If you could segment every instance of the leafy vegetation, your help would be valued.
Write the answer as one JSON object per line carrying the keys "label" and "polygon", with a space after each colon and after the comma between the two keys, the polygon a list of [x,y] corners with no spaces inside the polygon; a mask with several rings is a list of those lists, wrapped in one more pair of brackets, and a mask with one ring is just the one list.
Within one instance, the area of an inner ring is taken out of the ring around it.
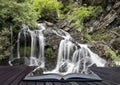
{"label": "leafy vegetation", "polygon": [[14,30],[13,31],[17,30],[18,31],[23,23],[24,24],[25,24],[31,27],[35,27],[36,23],[37,23],[38,15],[36,11],[31,7],[31,3],[26,0],[18,1],[20,0],[0,0],[0,59],[2,59],[4,57],[8,56],[10,53],[9,49],[10,45],[10,33],[9,31],[11,26]]}
{"label": "leafy vegetation", "polygon": [[53,20],[60,17],[60,8],[62,7],[62,3],[61,3],[56,0],[34,0],[32,5],[35,10],[39,13],[39,18],[43,18],[45,21],[45,19],[48,20],[50,19]]}
{"label": "leafy vegetation", "polygon": [[104,40],[105,41],[108,37],[109,39],[110,33],[108,32],[105,33],[97,32],[92,34],[85,33],[84,36],[85,39],[90,41],[95,40]]}
{"label": "leafy vegetation", "polygon": [[71,9],[75,8],[76,5],[73,0],[71,0],[69,1],[63,2],[62,12],[63,14],[67,14]]}
{"label": "leafy vegetation", "polygon": [[95,8],[94,6],[88,6],[84,5],[75,9],[74,10],[71,14],[71,15],[68,16],[69,20],[73,20],[75,23],[75,27],[77,27],[84,28],[84,24],[83,23],[84,19],[92,14]]}
{"label": "leafy vegetation", "polygon": [[6,57],[10,56],[10,45],[11,45],[9,40],[10,32],[7,28],[4,28],[0,33],[0,59],[4,59]]}
{"label": "leafy vegetation", "polygon": [[2,27],[11,25],[11,24],[15,26],[18,25],[16,26],[23,24],[27,24],[29,26],[35,26],[37,19],[37,12],[32,8],[30,3],[29,2],[19,3],[15,0],[14,1],[12,0],[0,0],[0,9],[1,7],[0,14],[0,26],[2,26]]}
{"label": "leafy vegetation", "polygon": [[92,39],[91,35],[87,33],[85,33],[84,36],[85,39],[89,41],[93,40]]}
{"label": "leafy vegetation", "polygon": [[117,53],[111,49],[107,50],[105,53],[107,58],[108,57],[109,57],[114,60],[117,58]]}

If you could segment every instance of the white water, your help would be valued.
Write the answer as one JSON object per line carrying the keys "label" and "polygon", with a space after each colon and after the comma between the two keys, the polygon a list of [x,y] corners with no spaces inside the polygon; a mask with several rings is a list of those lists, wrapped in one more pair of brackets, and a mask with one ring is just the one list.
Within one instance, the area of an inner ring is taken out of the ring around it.
{"label": "white water", "polygon": [[[12,47],[13,39],[13,32],[12,27],[10,27],[11,35],[10,44],[11,42],[11,53],[10,60],[13,59],[13,45]],[[9,61],[8,63],[12,66],[12,63]]]}
{"label": "white water", "polygon": [[60,31],[54,31],[56,30],[52,31],[57,35],[65,39],[61,40],[59,47],[59,49],[57,63],[56,67],[52,71],[48,71],[44,72],[45,74],[48,73],[59,73],[63,74],[74,73],[83,73],[88,74],[88,68],[94,64],[97,66],[102,67],[104,67],[106,63],[106,61],[98,56],[98,55],[92,52],[87,46],[88,45],[76,43],[80,46],[80,48],[75,45],[75,44],[71,42],[72,37],[66,32],[62,30],[61,32],[63,33],[60,33]]}
{"label": "white water", "polygon": [[[45,26],[44,28],[43,24],[38,24],[38,30],[30,30],[28,26],[24,25],[23,26],[23,27],[18,34],[17,47],[17,57],[9,60],[9,64],[12,65],[14,65],[11,63],[17,59],[20,59],[21,58],[20,53],[20,46],[21,48],[20,43],[21,38],[24,39],[24,48],[23,52],[24,50],[24,55],[21,57],[24,57],[25,61],[25,64],[31,66],[38,66],[42,68],[44,68],[45,64],[44,57],[44,46],[45,42],[44,41],[44,37],[42,32],[43,32],[44,29],[45,31]],[[26,50],[27,52],[26,47],[26,43],[27,45],[26,40],[27,40],[26,37],[29,36],[31,37],[31,47],[30,45],[31,48],[30,57],[27,57],[26,54]],[[36,54],[36,48],[38,48],[39,52],[38,50],[38,57]],[[38,46],[37,47],[37,42],[38,42]],[[22,36],[23,34],[23,38]]]}
{"label": "white water", "polygon": [[[105,60],[101,58],[96,54],[91,51],[86,44],[81,44],[77,43],[77,45],[70,40],[73,40],[69,33],[68,33],[63,30],[59,29],[57,30],[52,30],[55,34],[63,38],[60,43],[59,45],[57,61],[56,67],[51,71],[46,71],[43,73],[59,73],[63,74],[72,73],[83,73],[87,74],[88,72],[88,68],[95,64],[96,66],[103,67],[105,66],[106,62]],[[23,25],[23,30],[22,28],[18,35],[17,53],[17,58],[13,58],[13,59],[9,61],[10,65],[12,65],[12,63],[11,62],[15,60],[21,58],[19,50],[21,46],[20,45],[20,41],[22,37],[22,33],[24,36],[25,41],[24,43],[24,47],[25,45],[23,52],[24,50],[24,56],[23,56],[25,59],[25,64],[31,66],[39,66],[33,71],[35,71],[39,68],[45,68],[45,64],[44,49],[45,43],[44,39],[43,30],[45,30],[45,28],[43,24],[38,24],[38,30],[30,30],[27,26]],[[30,36],[31,38],[31,50],[30,55],[28,58],[26,55],[26,48],[27,44],[26,41],[27,36]],[[36,49],[38,49],[38,53],[36,55]]]}

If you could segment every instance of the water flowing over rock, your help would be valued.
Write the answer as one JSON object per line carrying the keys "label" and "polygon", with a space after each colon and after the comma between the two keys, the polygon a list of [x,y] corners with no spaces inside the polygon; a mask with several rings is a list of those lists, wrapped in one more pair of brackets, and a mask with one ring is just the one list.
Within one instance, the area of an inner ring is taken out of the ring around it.
{"label": "water flowing over rock", "polygon": [[[59,44],[58,55],[56,59],[58,59],[55,61],[57,61],[55,66],[53,70],[47,70],[43,72],[46,73],[60,73],[64,74],[71,73],[83,73],[88,74],[89,72],[88,68],[92,66],[92,65],[101,66],[99,67],[104,67],[106,63],[106,61],[98,56],[98,55],[94,53],[88,48],[87,44],[81,44],[75,41],[68,32],[65,31],[60,29],[52,29],[51,32],[56,35],[62,38],[62,39]],[[20,31],[18,35],[17,52],[17,58],[12,58],[9,62],[10,65],[12,65],[12,62],[23,57],[25,61],[25,65],[33,66],[37,66],[37,68],[33,71],[35,71],[40,68],[44,68],[45,70],[46,62],[45,64],[46,57],[44,53],[45,49],[45,38],[43,34],[46,29],[44,25],[42,24],[38,24],[38,30],[31,30],[25,25],[23,25],[23,27]],[[31,47],[30,56],[26,56],[27,49],[25,48],[29,45],[27,45],[28,35],[30,38],[30,42],[31,40],[30,47]],[[21,38],[24,39],[24,45],[21,46],[24,46],[24,54],[22,57],[20,54],[21,42]],[[47,42],[47,39],[46,40]]]}
{"label": "water flowing over rock", "polygon": [[57,60],[57,64],[55,68],[56,69],[54,69],[51,71],[43,72],[46,73],[60,73],[64,74],[73,73],[83,73],[87,74],[89,73],[88,68],[89,67],[93,65],[94,64],[98,66],[104,67],[106,63],[106,61],[98,56],[98,55],[92,52],[87,46],[88,45],[76,43],[78,44],[76,45],[77,44],[71,41],[73,40],[69,33],[66,32],[62,30],[56,31],[54,29],[54,33],[59,36],[63,38],[63,40],[61,40],[59,47],[58,55]]}
{"label": "water flowing over rock", "polygon": [[[23,56],[25,59],[25,64],[31,66],[39,66],[43,68],[45,63],[44,62],[44,46],[45,42],[44,41],[44,37],[42,31],[46,29],[45,28],[42,24],[38,24],[38,30],[33,30],[35,31],[30,30],[28,26],[24,25],[23,26],[23,27],[20,31],[18,35],[17,51],[17,58],[14,58],[9,61],[9,64],[12,65],[12,63],[11,62],[17,59],[20,59],[21,58],[20,53],[20,49],[19,51],[20,47],[20,41],[22,37],[24,40],[24,47],[25,47],[23,51],[24,51],[24,56]],[[26,40],[27,40],[26,37],[29,36],[31,37],[31,50],[29,58],[27,57],[26,56],[26,43],[27,45]],[[38,46],[38,53],[36,53],[36,47]],[[22,36],[23,34],[23,38]],[[38,41],[38,44],[37,43]]]}

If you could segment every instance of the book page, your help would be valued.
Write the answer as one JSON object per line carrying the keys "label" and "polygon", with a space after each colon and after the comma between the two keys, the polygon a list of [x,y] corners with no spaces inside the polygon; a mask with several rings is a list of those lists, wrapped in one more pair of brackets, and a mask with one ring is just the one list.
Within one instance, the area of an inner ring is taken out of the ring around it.
{"label": "book page", "polygon": [[38,80],[43,81],[47,81],[51,80],[49,81],[54,80],[52,81],[57,80],[61,80],[62,78],[62,76],[58,74],[52,74],[54,73],[50,74],[46,74],[36,75],[32,75],[32,73],[28,75],[23,79],[26,80]]}
{"label": "book page", "polygon": [[101,81],[102,80],[99,76],[91,74],[86,74],[74,73],[70,73],[68,74],[64,76],[63,75],[64,80],[100,80]]}

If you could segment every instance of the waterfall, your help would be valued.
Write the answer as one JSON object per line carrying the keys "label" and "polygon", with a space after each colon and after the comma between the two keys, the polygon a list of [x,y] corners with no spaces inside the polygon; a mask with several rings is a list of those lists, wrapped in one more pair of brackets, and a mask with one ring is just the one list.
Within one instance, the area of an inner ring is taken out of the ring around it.
{"label": "waterfall", "polygon": [[[20,48],[20,38],[21,38],[21,35],[23,31],[24,36],[26,36],[26,29],[28,29],[28,26],[25,25],[23,25],[23,28],[20,30],[20,32],[18,33],[18,38],[17,38],[17,57],[14,58],[12,53],[12,56],[10,58],[8,62],[10,66],[13,66],[12,62],[15,61],[16,59],[20,59],[19,47]],[[11,32],[11,41],[13,36],[13,33]],[[24,55],[25,55],[25,52],[24,52]],[[11,49],[13,51],[13,49]],[[26,43],[26,42],[25,43]],[[25,51],[25,50],[24,50]],[[25,57],[25,56],[24,56]]]}
{"label": "waterfall", "polygon": [[71,41],[72,39],[72,38],[69,33],[66,32],[62,30],[63,31],[59,30],[60,31],[53,30],[54,33],[59,36],[63,38],[63,40],[61,40],[59,47],[58,55],[57,60],[57,64],[55,68],[56,69],[51,70],[53,71],[48,71],[44,72],[45,74],[48,73],[59,73],[63,74],[74,73],[81,73],[88,74],[89,72],[88,68],[93,65],[95,64],[96,66],[103,67],[105,66],[106,62],[105,60],[101,58],[96,54],[91,51],[86,44],[82,44],[76,43],[80,46],[79,47],[75,46],[77,45]]}
{"label": "waterfall", "polygon": [[[13,41],[13,30],[11,26],[10,28],[11,36],[10,40],[11,46],[10,50],[11,50],[10,60],[13,59],[13,45],[12,47]],[[12,64],[9,60],[8,63],[8,64],[12,66]]]}
{"label": "waterfall", "polygon": [[[87,74],[89,73],[89,69],[87,69],[93,65],[99,66],[100,67],[104,67],[106,63],[106,61],[98,56],[98,55],[94,53],[88,48],[87,44],[81,44],[73,40],[73,39],[68,32],[65,31],[60,29],[53,29],[52,32],[58,36],[62,37],[63,38],[60,42],[58,52],[57,61],[56,65],[54,69],[50,71],[45,71],[43,72],[44,74],[49,73],[59,73],[63,74],[72,73],[82,73]],[[28,26],[24,25],[23,26],[23,27],[18,34],[17,47],[17,58],[13,58],[13,59],[9,61],[10,65],[11,65],[14,60],[19,59],[22,57],[25,59],[25,64],[29,66],[37,66],[37,68],[33,70],[35,71],[40,68],[45,68],[45,58],[44,54],[45,40],[43,32],[45,30],[45,26],[41,23],[42,24],[38,24],[38,29],[36,30],[30,30]],[[27,45],[27,41],[28,35],[31,39],[30,51],[30,56],[26,56],[27,48],[26,50]],[[20,53],[20,49],[22,45],[21,44],[21,39],[24,39],[24,50],[23,56],[21,56]]]}
{"label": "waterfall", "polygon": [[[14,58],[9,60],[9,64],[12,65],[12,62],[16,60],[17,59],[21,59],[19,58],[24,57],[25,63],[26,65],[33,66],[38,66],[42,68],[44,68],[45,64],[44,53],[44,46],[45,44],[44,39],[43,30],[45,30],[45,26],[44,28],[43,24],[38,24],[38,30],[30,30],[28,26],[24,25],[23,26],[23,27],[18,34],[17,47],[17,58]],[[30,56],[28,56],[30,57],[26,56],[27,48],[26,50],[27,44],[26,46],[27,42],[26,42],[27,40],[27,36],[30,36],[31,38],[31,47],[30,45],[31,49]],[[20,43],[21,41],[19,40],[24,39],[24,47],[23,52],[24,50],[23,55],[24,56],[20,56],[20,49],[21,47]],[[38,53],[36,52],[36,48],[38,48]]]}

